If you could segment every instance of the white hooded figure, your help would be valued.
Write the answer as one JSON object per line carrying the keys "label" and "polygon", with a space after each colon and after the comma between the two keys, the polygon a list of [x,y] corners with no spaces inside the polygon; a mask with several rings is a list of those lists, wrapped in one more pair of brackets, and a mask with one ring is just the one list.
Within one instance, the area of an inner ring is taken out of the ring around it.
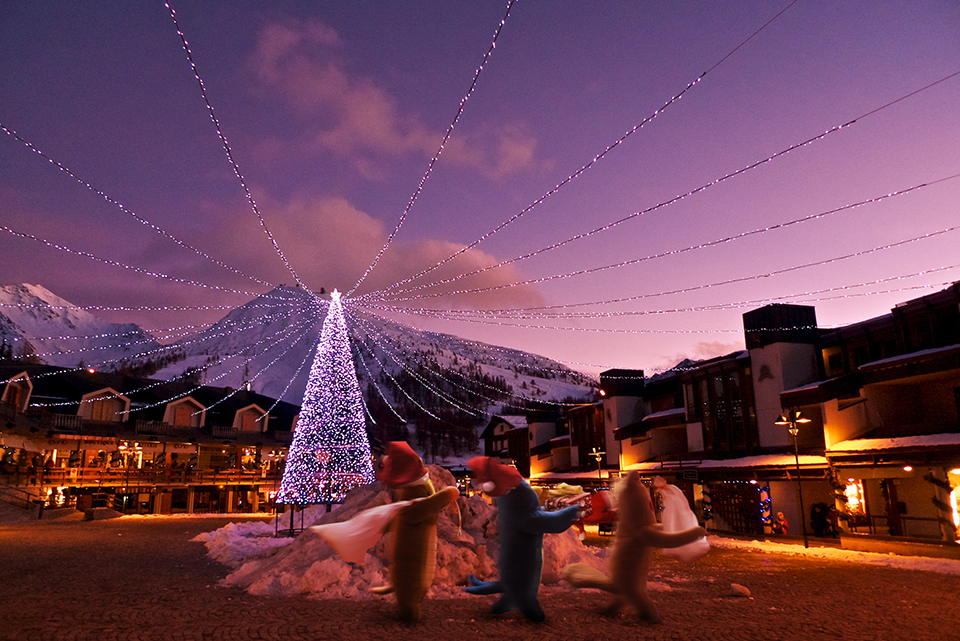
{"label": "white hooded figure", "polygon": [[[678,487],[669,484],[660,476],[654,478],[653,485],[660,494],[663,508],[661,515],[661,524],[665,532],[675,532],[698,526],[698,522],[683,493]],[[686,563],[695,561],[706,555],[709,550],[709,545],[704,536],[692,542],[675,548],[663,548],[663,553],[674,557]]]}

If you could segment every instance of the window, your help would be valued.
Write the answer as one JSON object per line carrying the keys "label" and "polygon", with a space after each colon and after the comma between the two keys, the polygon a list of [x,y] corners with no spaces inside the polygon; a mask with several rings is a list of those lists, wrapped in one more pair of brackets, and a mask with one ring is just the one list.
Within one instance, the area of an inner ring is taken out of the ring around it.
{"label": "window", "polygon": [[955,408],[957,412],[957,417],[960,418],[960,387],[958,387],[953,389],[955,404]]}
{"label": "window", "polygon": [[843,358],[841,353],[837,352],[829,355],[827,364],[827,368],[830,373],[836,374],[842,372],[843,366]]}
{"label": "window", "polygon": [[174,409],[174,426],[185,427],[190,427],[192,422],[192,415],[195,410],[191,405],[185,404],[179,404]]}
{"label": "window", "polygon": [[98,421],[116,421],[114,406],[112,399],[105,397],[95,399],[91,404],[91,420]]}
{"label": "window", "polygon": [[259,431],[259,425],[257,421],[258,416],[252,411],[248,411],[241,415],[241,423],[240,430],[246,432],[255,432]]}

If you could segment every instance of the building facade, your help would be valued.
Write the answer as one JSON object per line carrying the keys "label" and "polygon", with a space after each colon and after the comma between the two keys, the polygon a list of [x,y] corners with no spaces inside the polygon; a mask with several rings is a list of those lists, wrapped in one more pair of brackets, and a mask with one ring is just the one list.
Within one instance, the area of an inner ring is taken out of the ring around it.
{"label": "building facade", "polygon": [[114,374],[5,361],[0,363],[0,492],[6,501],[21,505],[76,506],[78,510],[106,506],[128,514],[161,514],[207,512],[256,512],[271,509],[299,408],[246,390],[153,381]]}
{"label": "building facade", "polygon": [[[960,486],[960,283],[943,290],[899,305],[887,315],[835,329],[819,329],[813,306],[773,304],[743,314],[745,350],[701,362],[685,361],[670,371],[647,379],[638,370],[610,370],[601,374],[601,403],[569,409],[565,415],[566,433],[541,427],[529,436],[532,483],[581,483],[588,488],[634,469],[649,481],[658,475],[683,490],[703,521],[714,530],[761,537],[783,532],[791,536],[841,537],[844,546],[857,547],[862,541],[883,539],[956,547],[960,525],[958,490]],[[552,455],[569,447],[568,459]]]}

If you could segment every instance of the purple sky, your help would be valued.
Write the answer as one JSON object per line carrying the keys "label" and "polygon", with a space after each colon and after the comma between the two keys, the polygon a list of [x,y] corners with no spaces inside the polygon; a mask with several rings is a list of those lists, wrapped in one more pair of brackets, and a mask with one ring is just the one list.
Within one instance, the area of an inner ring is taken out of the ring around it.
{"label": "purple sky", "polygon": [[[487,287],[590,269],[686,248],[796,220],[960,173],[960,75],[875,112],[886,105],[960,70],[960,6],[955,2],[798,2],[738,50],[733,51],[790,2],[516,2],[452,136],[393,244],[356,294],[384,288],[445,258],[527,208],[708,71],[701,81],[579,177],[476,248],[413,284],[425,283],[532,252],[682,195],[859,117],[857,122],[789,154],[598,234],[514,264],[416,294]],[[455,114],[506,10],[506,2],[184,2],[173,3],[227,140],[270,230],[302,281],[311,288],[351,290],[398,222]],[[741,313],[770,301],[816,304],[820,325],[831,326],[870,318],[959,278],[958,230],[852,258],[766,277],[760,275],[897,243],[959,225],[960,177],[867,205],[718,245],[586,275],[468,295],[434,297],[397,304],[438,309],[491,309],[584,303],[648,295],[640,300],[574,308],[585,313],[654,312],[626,317],[505,321],[574,329],[554,330],[404,317],[418,326],[539,353],[562,361],[654,371],[685,357],[710,357],[742,347]],[[294,283],[249,206],[218,139],[169,13],[160,2],[89,3],[5,3],[0,11],[0,123],[138,215],[226,264],[271,284]],[[0,224],[98,257],[216,286],[260,293],[269,288],[217,266],[140,224],[8,135],[0,135]],[[239,305],[253,297],[160,280],[82,258],[0,231],[0,284],[39,283],[77,305]],[[129,312],[99,315],[156,329],[217,318],[222,312],[168,314]],[[740,302],[730,309],[699,309]]]}

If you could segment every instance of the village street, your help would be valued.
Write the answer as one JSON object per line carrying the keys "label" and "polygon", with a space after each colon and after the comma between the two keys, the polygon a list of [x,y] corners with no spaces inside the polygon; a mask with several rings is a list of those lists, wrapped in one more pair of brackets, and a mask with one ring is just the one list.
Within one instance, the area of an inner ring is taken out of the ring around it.
{"label": "village street", "polygon": [[[206,556],[204,545],[189,539],[230,522],[228,518],[125,518],[90,522],[68,519],[0,524],[0,640],[249,639],[533,639],[540,641],[567,639],[769,639],[920,640],[960,639],[960,575],[871,566],[843,561],[715,547],[706,557],[689,566],[657,553],[649,578],[659,588],[651,593],[664,619],[658,626],[639,622],[631,613],[610,617],[596,613],[607,597],[598,592],[573,592],[563,587],[544,587],[540,599],[549,619],[542,625],[531,624],[515,613],[500,618],[487,614],[492,596],[425,601],[423,620],[415,625],[398,622],[392,598],[324,601],[295,597],[252,596],[240,590],[216,585],[229,571]],[[749,589],[750,597],[730,595],[732,583]]]}

